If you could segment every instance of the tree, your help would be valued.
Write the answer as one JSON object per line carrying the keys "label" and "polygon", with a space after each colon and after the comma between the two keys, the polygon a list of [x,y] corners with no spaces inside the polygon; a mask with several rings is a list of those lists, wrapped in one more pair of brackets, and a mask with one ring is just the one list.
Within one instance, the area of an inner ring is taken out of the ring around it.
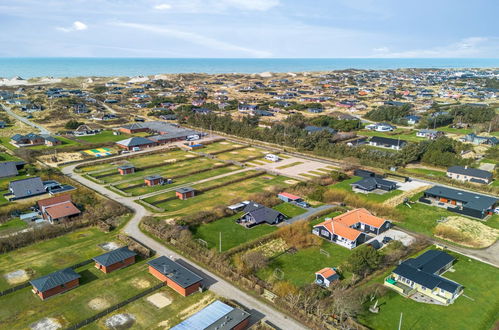
{"label": "tree", "polygon": [[252,271],[256,271],[262,268],[266,267],[266,266],[268,262],[268,258],[260,251],[248,251],[242,256],[242,260],[244,264],[247,269]]}
{"label": "tree", "polygon": [[377,250],[370,246],[366,245],[362,245],[362,246],[355,248],[352,253],[349,257],[347,261],[348,269],[352,272],[360,276],[365,276],[373,271],[378,268],[382,260],[382,257]]}
{"label": "tree", "polygon": [[65,128],[73,130],[79,127],[79,126],[85,124],[82,122],[80,122],[76,120],[70,120],[65,124]]}
{"label": "tree", "polygon": [[371,120],[376,121],[386,121],[396,123],[400,122],[404,117],[410,114],[411,105],[405,104],[401,106],[381,106],[368,112],[364,117]]}

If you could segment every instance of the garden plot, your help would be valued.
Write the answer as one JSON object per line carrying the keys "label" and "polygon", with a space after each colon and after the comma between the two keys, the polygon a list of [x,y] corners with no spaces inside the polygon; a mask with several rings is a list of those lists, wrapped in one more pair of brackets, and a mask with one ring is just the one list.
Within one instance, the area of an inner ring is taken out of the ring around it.
{"label": "garden plot", "polygon": [[35,330],[55,330],[61,328],[62,326],[58,320],[54,318],[44,318],[40,320],[33,323],[29,325],[30,329]]}
{"label": "garden plot", "polygon": [[[233,199],[244,199],[251,195],[262,191],[267,187],[278,185],[282,187],[288,186],[283,182],[288,178],[280,176],[265,175],[244,179],[243,178],[247,177],[256,173],[255,171],[245,171],[235,174],[229,175],[225,177],[217,179],[216,182],[209,181],[193,186],[196,189],[203,189],[226,182],[241,178],[242,180],[236,183],[224,185],[215,189],[207,191],[187,200],[174,199],[175,193],[171,192],[150,197],[145,199],[145,202],[149,203],[161,208],[165,209],[169,217],[175,216],[179,216],[210,209],[216,206],[223,205],[229,205]],[[174,198],[164,202],[160,202],[167,198]]]}
{"label": "garden plot", "polygon": [[262,149],[250,148],[245,148],[243,149],[239,149],[239,150],[222,153],[216,155],[216,158],[223,160],[229,160],[242,162],[252,158],[259,157],[265,157],[263,156],[267,153],[266,151]]}
{"label": "garden plot", "polygon": [[242,145],[234,143],[227,141],[223,141],[221,142],[217,142],[205,145],[202,149],[199,149],[200,152],[205,153],[214,153],[239,147],[243,146]]}
{"label": "garden plot", "polygon": [[18,269],[20,270],[13,271],[4,275],[4,277],[9,285],[14,286],[25,282],[29,280],[30,278],[27,271],[22,269]]}
{"label": "garden plot", "polygon": [[162,292],[158,292],[160,293],[155,293],[147,297],[146,300],[154,306],[159,309],[163,308],[171,304],[172,300],[171,298],[164,293]]}

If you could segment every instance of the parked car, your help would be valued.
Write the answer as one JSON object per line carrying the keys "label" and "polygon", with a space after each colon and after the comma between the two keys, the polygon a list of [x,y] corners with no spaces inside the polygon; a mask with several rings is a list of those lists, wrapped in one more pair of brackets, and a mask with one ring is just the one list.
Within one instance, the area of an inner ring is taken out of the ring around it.
{"label": "parked car", "polygon": [[386,244],[393,240],[391,237],[387,236],[385,236],[382,241],[383,244]]}

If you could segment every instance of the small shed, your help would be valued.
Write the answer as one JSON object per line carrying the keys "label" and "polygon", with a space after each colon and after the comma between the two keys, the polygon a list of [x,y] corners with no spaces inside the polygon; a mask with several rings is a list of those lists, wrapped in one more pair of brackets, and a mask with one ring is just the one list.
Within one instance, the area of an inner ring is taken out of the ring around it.
{"label": "small shed", "polygon": [[151,176],[146,176],[144,179],[144,181],[147,186],[151,186],[160,185],[164,183],[164,180],[162,176],[158,175],[149,175]]}
{"label": "small shed", "polygon": [[77,273],[71,268],[65,268],[67,269],[60,270],[45,276],[30,281],[30,283],[33,287],[33,292],[37,295],[43,300],[47,298],[70,290],[79,286],[79,279],[82,276]]}
{"label": "small shed", "polygon": [[166,285],[173,289],[183,296],[187,296],[199,290],[200,289],[203,278],[197,275],[188,269],[173,260],[164,256],[159,257],[146,263],[149,265],[149,273],[151,274],[160,280],[166,283]]}
{"label": "small shed", "polygon": [[92,259],[95,261],[95,267],[99,269],[105,273],[109,273],[115,270],[120,269],[135,263],[135,258],[137,253],[128,249],[128,247],[122,247],[103,254]]}
{"label": "small shed", "polygon": [[135,167],[132,165],[123,165],[118,167],[118,171],[120,175],[124,175],[131,174],[135,173]]}
{"label": "small shed", "polygon": [[286,192],[282,192],[278,194],[278,198],[284,201],[285,202],[301,202],[302,200],[302,198],[298,196]]}
{"label": "small shed", "polygon": [[176,190],[176,195],[179,199],[184,200],[195,196],[195,191],[193,188],[189,187],[183,187]]}
{"label": "small shed", "polygon": [[315,273],[316,278],[315,283],[321,286],[328,287],[329,287],[335,282],[339,280],[339,276],[333,268],[327,267]]}

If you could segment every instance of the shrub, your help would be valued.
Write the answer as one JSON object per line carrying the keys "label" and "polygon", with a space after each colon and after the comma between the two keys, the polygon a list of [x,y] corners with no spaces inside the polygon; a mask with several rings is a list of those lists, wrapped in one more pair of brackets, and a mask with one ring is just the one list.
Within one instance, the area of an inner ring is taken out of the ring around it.
{"label": "shrub", "polygon": [[308,223],[302,220],[294,223],[290,225],[282,227],[277,231],[278,235],[284,239],[289,246],[299,249],[315,246],[320,246],[322,243],[322,239],[317,236],[312,234]]}

